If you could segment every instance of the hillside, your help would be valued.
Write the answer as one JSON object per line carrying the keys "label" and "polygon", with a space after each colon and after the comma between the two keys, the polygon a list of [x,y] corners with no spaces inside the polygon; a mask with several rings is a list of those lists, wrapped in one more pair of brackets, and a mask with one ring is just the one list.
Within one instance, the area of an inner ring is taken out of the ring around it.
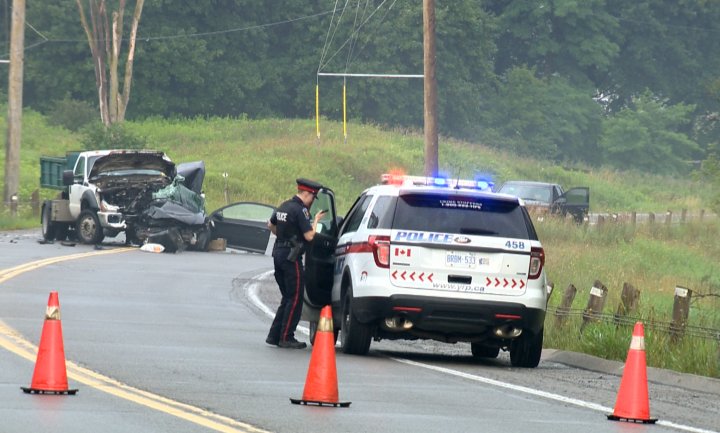
{"label": "hillside", "polygon": [[[313,120],[277,120],[217,119],[151,120],[127,123],[127,128],[146,139],[148,147],[163,150],[177,163],[204,159],[207,170],[205,186],[208,212],[225,204],[226,179],[228,201],[256,201],[276,205],[295,192],[294,178],[301,177],[314,178],[335,190],[339,213],[344,215],[359,192],[378,181],[382,172],[400,168],[410,174],[422,174],[424,164],[422,135],[419,131],[385,130],[369,125],[349,124],[347,144],[342,137],[342,125],[323,120],[321,140],[317,141]],[[605,314],[616,310],[624,283],[632,284],[643,292],[638,314],[649,321],[668,322],[671,316],[674,288],[678,285],[692,289],[695,293],[690,311],[690,325],[720,330],[720,270],[719,223],[713,222],[676,225],[630,225],[578,226],[568,221],[548,220],[535,224],[545,250],[547,274],[557,289],[550,300],[550,308],[556,308],[569,284],[579,288],[573,307],[576,314],[568,327],[558,327],[553,319],[546,321],[545,347],[578,351],[617,360],[624,360],[630,331],[611,324],[592,326],[583,334],[580,315],[596,279],[609,288]],[[497,183],[513,178],[557,182],[567,186],[590,186],[592,212],[638,211],[655,212],[709,209],[711,188],[687,178],[583,168],[570,169],[554,165],[540,159],[500,152],[479,144],[440,139],[439,157],[441,172],[453,177],[470,178],[477,173],[491,174]],[[80,148],[81,137],[66,130],[48,126],[44,117],[28,111],[23,120],[20,199],[25,204],[38,186],[40,155],[56,156]],[[648,365],[720,378],[716,340],[687,338],[682,344],[669,346],[665,332],[648,332]],[[12,220],[0,214],[0,228],[39,227],[39,219],[30,217],[27,205],[21,220]],[[41,196],[50,197],[58,192],[44,189]],[[0,129],[5,130],[4,120],[0,120]],[[4,152],[0,163],[4,168]]]}
{"label": "hillside", "polygon": [[[224,204],[225,172],[229,201],[257,201],[275,204],[293,192],[293,182],[296,177],[315,178],[336,191],[339,210],[342,214],[361,190],[377,182],[382,172],[400,168],[411,174],[422,174],[424,163],[422,132],[399,130],[389,131],[367,125],[349,124],[347,144],[343,140],[341,123],[321,121],[321,139],[317,141],[314,121],[279,119],[258,120],[215,118],[210,119],[176,120],[153,119],[126,124],[130,131],[146,138],[149,147],[165,151],[176,163],[204,159],[207,169],[205,188],[208,211]],[[522,179],[557,182],[567,187],[588,185],[591,190],[591,212],[635,211],[654,212],[709,209],[711,191],[692,179],[582,167],[564,168],[529,155],[520,156],[498,151],[483,145],[440,138],[439,163],[441,172],[452,177],[471,178],[477,173],[490,174],[498,184],[506,179]],[[21,156],[21,200],[26,200],[38,185],[39,173],[39,156],[44,155],[63,155],[66,151],[80,149],[81,137],[62,128],[48,126],[43,116],[27,111],[24,117]],[[55,192],[45,190],[41,192],[46,198]],[[0,119],[0,130],[5,131],[4,119]],[[4,152],[0,157],[4,171]]]}

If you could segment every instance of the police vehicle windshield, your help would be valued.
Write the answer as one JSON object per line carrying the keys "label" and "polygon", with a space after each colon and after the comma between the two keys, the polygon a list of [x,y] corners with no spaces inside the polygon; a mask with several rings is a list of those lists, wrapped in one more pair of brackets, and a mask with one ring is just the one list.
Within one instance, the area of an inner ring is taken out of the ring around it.
{"label": "police vehicle windshield", "polygon": [[537,240],[537,236],[522,207],[516,202],[476,196],[451,196],[436,194],[405,194],[398,198],[393,220],[392,227],[396,229],[497,237],[530,239]]}

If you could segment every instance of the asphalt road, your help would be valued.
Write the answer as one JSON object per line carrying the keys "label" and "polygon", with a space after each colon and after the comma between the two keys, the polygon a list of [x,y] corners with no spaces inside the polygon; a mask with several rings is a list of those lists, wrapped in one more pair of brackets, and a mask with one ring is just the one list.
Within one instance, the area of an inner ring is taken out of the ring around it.
{"label": "asphalt road", "polygon": [[[292,351],[268,346],[263,342],[278,298],[270,271],[272,264],[268,257],[240,252],[155,254],[133,250],[120,252],[121,244],[106,243],[101,251],[88,246],[39,245],[39,231],[0,233],[0,288],[0,432],[52,431],[57,432],[203,432],[207,431],[342,432],[390,431],[397,432],[660,432],[685,431],[702,433],[720,431],[720,381],[648,368],[651,416],[659,418],[658,424],[649,425],[607,421],[606,416],[614,408],[623,364],[581,355],[545,349],[538,369],[512,369],[507,354],[486,362],[473,361],[467,344],[448,345],[431,342],[374,342],[368,357],[336,355],[340,400],[352,402],[350,408],[322,408],[291,405],[288,397],[302,397],[311,350]],[[49,291],[59,292],[65,350],[71,387],[80,389],[76,396],[26,395],[19,388],[30,384],[35,360],[32,346],[39,343]],[[21,268],[32,261],[36,266]]]}

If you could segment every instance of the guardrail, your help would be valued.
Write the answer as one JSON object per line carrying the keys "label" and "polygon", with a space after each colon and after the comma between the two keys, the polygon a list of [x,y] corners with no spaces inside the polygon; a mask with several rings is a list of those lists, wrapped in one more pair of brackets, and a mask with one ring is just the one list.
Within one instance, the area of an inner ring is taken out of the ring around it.
{"label": "guardrail", "polygon": [[588,215],[588,223],[592,225],[601,225],[607,223],[642,224],[680,224],[688,222],[716,220],[718,216],[703,209],[697,212],[688,212],[687,209],[683,209],[679,212],[675,212],[671,210],[655,213],[629,212],[607,213],[592,213]]}

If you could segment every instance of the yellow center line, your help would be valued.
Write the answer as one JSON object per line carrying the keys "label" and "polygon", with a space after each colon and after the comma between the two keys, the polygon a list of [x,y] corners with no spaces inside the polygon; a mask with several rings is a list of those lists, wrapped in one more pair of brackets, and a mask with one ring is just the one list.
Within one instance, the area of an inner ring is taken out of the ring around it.
{"label": "yellow center line", "polygon": [[[101,374],[80,366],[70,361],[66,361],[67,374],[69,378],[103,392],[182,419],[218,432],[231,433],[268,433],[267,431],[222,415],[216,414],[200,408],[172,400],[162,396],[138,389]],[[99,255],[109,254],[137,250],[137,248],[119,248],[110,250],[96,251],[44,259],[28,263],[4,270],[0,270],[0,284],[25,272],[35,270],[48,265],[64,261]],[[22,337],[20,333],[8,326],[0,319],[0,347],[32,362],[36,360],[38,348]]]}

